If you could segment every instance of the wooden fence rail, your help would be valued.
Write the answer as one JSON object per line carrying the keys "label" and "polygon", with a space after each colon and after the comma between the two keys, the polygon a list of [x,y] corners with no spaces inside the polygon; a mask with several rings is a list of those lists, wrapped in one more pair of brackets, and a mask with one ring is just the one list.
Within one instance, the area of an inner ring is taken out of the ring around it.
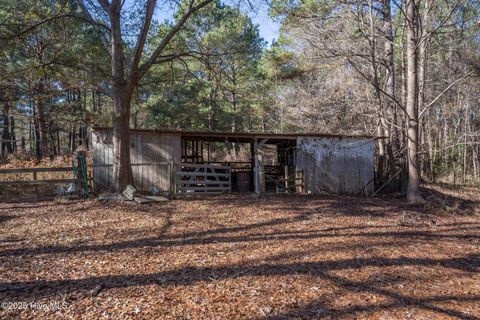
{"label": "wooden fence rail", "polygon": [[47,167],[41,168],[35,167],[37,168],[18,168],[0,169],[0,175],[7,174],[25,174],[32,173],[32,180],[4,180],[0,181],[0,185],[35,185],[47,183],[70,183],[74,181],[74,178],[66,179],[38,179],[38,173],[67,172],[72,172],[72,167]]}
{"label": "wooden fence rail", "polygon": [[70,172],[72,171],[72,167],[48,167],[40,168],[36,167],[34,168],[18,168],[0,169],[0,174],[4,174],[23,173],[29,173],[38,172],[36,173],[45,172]]}

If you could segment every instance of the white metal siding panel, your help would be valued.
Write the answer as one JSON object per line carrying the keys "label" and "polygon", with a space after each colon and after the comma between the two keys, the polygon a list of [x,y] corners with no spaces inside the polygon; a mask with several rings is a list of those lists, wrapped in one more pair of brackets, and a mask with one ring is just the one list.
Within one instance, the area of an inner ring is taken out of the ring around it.
{"label": "white metal siding panel", "polygon": [[353,138],[327,138],[299,137],[297,140],[297,170],[304,170],[307,188],[308,191],[314,194],[318,194],[322,192],[341,193],[358,193],[368,184],[366,188],[369,193],[373,192],[374,164],[374,144],[373,140]]}

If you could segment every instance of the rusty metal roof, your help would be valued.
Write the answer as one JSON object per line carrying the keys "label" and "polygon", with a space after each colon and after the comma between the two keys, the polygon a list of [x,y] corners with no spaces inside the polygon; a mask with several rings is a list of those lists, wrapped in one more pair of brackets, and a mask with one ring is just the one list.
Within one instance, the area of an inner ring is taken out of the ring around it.
{"label": "rusty metal roof", "polygon": [[[325,133],[265,133],[243,132],[228,132],[206,131],[171,130],[167,129],[130,129],[130,133],[155,134],[170,134],[179,135],[183,138],[188,139],[192,139],[194,138],[206,141],[215,141],[222,142],[226,141],[230,142],[249,143],[256,139],[259,140],[268,139],[268,143],[277,143],[291,140],[295,140],[300,137],[336,138],[376,139],[378,138],[367,135],[345,135]],[[94,127],[93,131],[109,131],[113,129],[110,127]]]}

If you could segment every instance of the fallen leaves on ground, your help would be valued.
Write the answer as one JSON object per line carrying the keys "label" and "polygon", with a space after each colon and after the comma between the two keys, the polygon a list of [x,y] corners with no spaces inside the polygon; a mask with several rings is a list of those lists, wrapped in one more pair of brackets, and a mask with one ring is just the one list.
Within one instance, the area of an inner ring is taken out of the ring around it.
{"label": "fallen leaves on ground", "polygon": [[[271,196],[258,200],[249,195],[229,195],[145,205],[92,200],[64,202],[0,203],[0,302],[36,302],[23,310],[0,309],[1,318],[104,319],[279,319],[476,319],[480,317],[480,256],[479,252],[480,218],[475,212],[458,214],[436,212],[431,208],[406,206],[404,200],[382,198],[368,199],[343,196]],[[53,303],[53,308],[41,310],[37,307]],[[479,199],[472,199],[477,206]]]}

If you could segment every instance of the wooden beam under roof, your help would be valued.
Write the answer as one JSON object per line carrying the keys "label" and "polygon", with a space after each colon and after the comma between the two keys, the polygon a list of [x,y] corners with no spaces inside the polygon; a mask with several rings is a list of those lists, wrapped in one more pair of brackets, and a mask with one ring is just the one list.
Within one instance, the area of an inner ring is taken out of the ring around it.
{"label": "wooden beam under roof", "polygon": [[[368,135],[342,135],[323,133],[286,133],[278,134],[274,133],[228,132],[196,131],[173,130],[159,129],[130,129],[130,133],[161,134],[168,134],[179,135],[185,139],[191,139],[196,138],[204,141],[219,142],[253,143],[256,140],[268,139],[268,144],[277,144],[283,142],[294,140],[300,137],[337,138],[378,139]],[[92,130],[99,131],[112,129],[108,127],[96,127]]]}

